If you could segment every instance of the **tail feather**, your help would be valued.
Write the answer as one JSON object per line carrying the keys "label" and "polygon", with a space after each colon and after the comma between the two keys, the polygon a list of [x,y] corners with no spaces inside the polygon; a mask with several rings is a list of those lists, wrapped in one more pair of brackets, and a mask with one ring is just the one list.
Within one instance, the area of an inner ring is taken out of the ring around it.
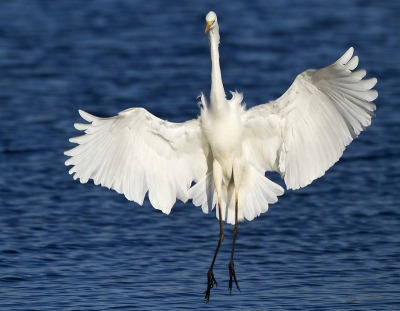
{"label": "tail feather", "polygon": [[267,211],[270,203],[271,204],[278,202],[278,197],[284,193],[284,189],[280,186],[273,182],[257,171],[252,168],[252,176],[251,181],[246,183],[247,187],[241,187],[239,193],[239,205],[243,205],[243,210],[242,208],[244,218],[250,221],[261,214]]}
{"label": "tail feather", "polygon": [[[242,179],[239,192],[238,213],[238,221],[246,219],[250,221],[261,214],[267,211],[270,204],[276,203],[278,199],[277,196],[282,195],[284,191],[282,187],[268,179],[249,165],[245,170]],[[213,210],[217,203],[217,197],[213,180],[213,174],[210,172],[205,176],[196,184],[189,189],[188,194],[192,200],[194,205],[201,206],[204,213],[208,213]],[[229,185],[223,187],[221,197],[222,220],[230,224],[234,224],[235,220],[235,193],[232,181]],[[216,215],[219,220],[218,208],[216,209]]]}
{"label": "tail feather", "polygon": [[217,197],[214,185],[212,172],[210,172],[207,174],[193,186],[189,189],[188,193],[188,197],[192,199],[192,201],[195,206],[201,206],[204,213],[208,214],[214,208],[217,203]]}

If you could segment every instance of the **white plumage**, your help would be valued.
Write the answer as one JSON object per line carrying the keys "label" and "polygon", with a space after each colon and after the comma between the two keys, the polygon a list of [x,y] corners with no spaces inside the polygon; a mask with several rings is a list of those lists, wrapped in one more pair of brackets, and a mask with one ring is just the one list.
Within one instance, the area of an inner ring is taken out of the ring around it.
{"label": "white plumage", "polygon": [[207,169],[206,156],[208,152],[208,146],[203,141],[198,119],[180,124],[176,124],[161,120],[142,108],[133,108],[120,112],[118,116],[107,118],[99,118],[80,110],[80,116],[92,124],[74,124],[78,130],[85,130],[85,135],[69,139],[70,141],[80,145],[64,153],[71,157],[66,161],[66,165],[74,165],[70,170],[70,174],[74,174],[74,179],[80,179],[81,183],[86,183],[89,179],[93,179],[96,185],[100,184],[124,194],[127,199],[142,204],[147,190],[151,204],[165,213],[169,214],[177,198],[185,202],[188,200],[188,190],[192,182],[199,180]]}
{"label": "white plumage", "polygon": [[[370,124],[376,106],[371,102],[377,98],[377,92],[372,89],[377,82],[375,78],[362,80],[366,74],[365,70],[352,71],[358,66],[358,57],[353,55],[353,48],[349,49],[341,58],[331,65],[319,70],[308,70],[298,75],[291,87],[277,100],[246,110],[242,101],[242,94],[234,92],[231,99],[227,101],[222,81],[219,60],[219,31],[215,12],[210,12],[206,19],[212,64],[210,101],[201,95],[201,116],[197,119],[178,124],[161,120],[142,108],[128,109],[111,118],[100,118],[79,110],[80,115],[90,124],[75,124],[76,129],[86,131],[84,135],[69,140],[79,145],[64,153],[70,157],[65,165],[73,165],[69,173],[84,183],[93,178],[95,183],[115,190],[125,195],[127,199],[142,204],[147,190],[152,205],[168,215],[177,198],[185,203],[189,198],[207,214],[218,204],[219,197],[222,220],[237,226],[237,220],[251,220],[267,210],[268,204],[275,203],[278,196],[283,194],[283,188],[264,177],[265,171],[275,171],[280,173],[288,189],[296,189],[306,186],[319,177],[340,158],[346,146]],[[215,279],[210,274],[206,302]],[[235,212],[235,201],[237,205],[237,216]]]}
{"label": "white plumage", "polygon": [[[191,197],[195,197],[194,204],[203,206],[203,211],[208,212],[215,206],[214,191],[203,192],[201,200],[196,194],[196,185],[189,191],[191,183],[206,179],[207,172],[212,171],[212,154],[207,136],[220,146],[228,142],[227,134],[236,137],[231,137],[243,151],[243,156],[254,172],[278,171],[284,179],[288,189],[296,189],[306,186],[319,177],[340,158],[346,146],[363,130],[370,124],[375,106],[372,102],[377,96],[377,92],[370,89],[378,82],[375,78],[363,80],[366,70],[350,72],[358,66],[358,56],[352,57],[354,48],[350,48],[341,58],[332,65],[319,70],[308,70],[299,75],[289,89],[278,100],[246,110],[241,105],[242,95],[234,92],[231,100],[226,100],[226,106],[216,115],[202,113],[212,111],[202,95],[203,110],[200,118],[179,124],[161,120],[142,108],[133,108],[120,112],[118,116],[107,118],[99,118],[80,110],[80,116],[92,124],[75,124],[76,129],[85,131],[85,135],[69,140],[80,145],[64,153],[72,158],[66,160],[66,165],[73,165],[69,173],[84,183],[93,178],[95,185],[100,184],[124,194],[127,199],[142,204],[147,190],[152,206],[169,214],[177,198],[185,202]],[[254,214],[250,213],[246,219],[251,220],[268,209],[267,205]],[[211,122],[209,136],[205,135],[203,126],[204,122]],[[284,193],[279,186],[273,185],[273,192],[277,195]],[[276,203],[276,197],[272,196],[269,203]],[[211,202],[208,207],[204,206],[205,202]],[[252,201],[260,198],[252,196]]]}

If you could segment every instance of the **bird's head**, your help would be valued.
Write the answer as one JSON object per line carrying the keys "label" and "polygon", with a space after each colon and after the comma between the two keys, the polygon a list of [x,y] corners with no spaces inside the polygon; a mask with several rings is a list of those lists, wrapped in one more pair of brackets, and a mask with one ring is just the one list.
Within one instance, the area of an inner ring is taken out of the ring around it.
{"label": "bird's head", "polygon": [[206,34],[209,30],[214,28],[217,23],[217,16],[214,11],[210,11],[206,16],[205,18],[206,24],[205,32]]}

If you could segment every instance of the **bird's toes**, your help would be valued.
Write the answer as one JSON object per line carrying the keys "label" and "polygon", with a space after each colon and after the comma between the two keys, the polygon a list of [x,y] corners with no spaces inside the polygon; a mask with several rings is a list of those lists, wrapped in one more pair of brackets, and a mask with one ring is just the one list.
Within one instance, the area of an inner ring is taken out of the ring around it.
{"label": "bird's toes", "polygon": [[241,291],[239,286],[238,283],[235,273],[234,264],[231,260],[228,266],[229,267],[230,279],[229,283],[228,288],[230,295],[232,292],[232,287],[233,281],[234,281],[238,290]]}
{"label": "bird's toes", "polygon": [[209,302],[211,290],[214,286],[214,284],[217,288],[217,282],[214,276],[212,271],[210,269],[207,274],[207,288],[205,292],[204,291],[205,296],[204,300],[207,304]]}

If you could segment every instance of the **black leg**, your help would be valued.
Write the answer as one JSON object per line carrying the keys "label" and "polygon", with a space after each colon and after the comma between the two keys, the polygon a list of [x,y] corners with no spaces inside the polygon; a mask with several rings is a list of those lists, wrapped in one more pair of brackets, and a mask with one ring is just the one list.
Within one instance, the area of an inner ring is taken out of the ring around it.
{"label": "black leg", "polygon": [[207,304],[208,303],[210,298],[210,292],[214,285],[217,286],[217,283],[214,277],[213,272],[213,268],[219,249],[222,242],[224,238],[223,225],[222,221],[222,217],[221,202],[219,197],[218,199],[219,216],[220,226],[220,230],[219,239],[214,255],[213,259],[207,274],[207,288],[205,292],[204,291],[205,296],[204,300]]}
{"label": "black leg", "polygon": [[238,231],[238,195],[236,192],[235,197],[235,223],[233,233],[233,238],[230,261],[228,267],[229,267],[230,279],[228,288],[231,295],[232,291],[232,281],[233,279],[235,283],[238,290],[240,291],[240,288],[237,281],[234,268],[234,264],[233,260],[234,250],[235,243]]}

